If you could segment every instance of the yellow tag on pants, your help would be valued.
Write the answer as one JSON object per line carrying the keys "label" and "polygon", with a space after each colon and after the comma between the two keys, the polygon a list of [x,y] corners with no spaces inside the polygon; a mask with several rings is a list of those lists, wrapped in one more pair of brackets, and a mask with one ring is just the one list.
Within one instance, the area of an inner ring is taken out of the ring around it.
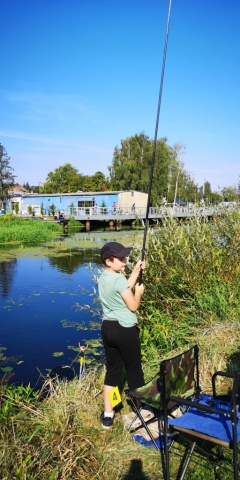
{"label": "yellow tag on pants", "polygon": [[117,405],[122,402],[118,387],[114,387],[108,394],[109,394],[109,396],[112,408],[113,408]]}

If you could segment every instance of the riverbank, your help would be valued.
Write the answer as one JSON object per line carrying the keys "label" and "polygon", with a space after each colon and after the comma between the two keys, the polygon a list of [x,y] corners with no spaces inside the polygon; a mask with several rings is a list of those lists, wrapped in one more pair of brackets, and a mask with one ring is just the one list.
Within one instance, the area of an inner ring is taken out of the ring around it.
{"label": "riverbank", "polygon": [[[24,390],[4,395],[2,404],[0,441],[1,457],[0,468],[1,480],[8,480],[8,478],[42,480],[110,480],[138,480],[142,479],[157,480],[163,478],[160,454],[153,448],[146,448],[133,441],[130,433],[123,425],[121,416],[130,410],[124,394],[122,394],[123,409],[117,413],[113,428],[109,431],[102,429],[99,419],[102,408],[103,382],[104,368],[92,369],[87,367],[86,374],[81,384],[77,379],[67,383],[51,384],[50,395],[45,401],[30,398],[29,392],[24,394]],[[226,370],[226,366],[236,367],[234,352],[238,351],[239,325],[215,325],[207,332],[196,332],[196,338],[192,338],[192,344],[198,341],[200,348],[200,383],[203,391],[209,393],[211,385],[210,378],[215,369]],[[194,456],[187,475],[187,480],[215,480],[215,467],[204,459]],[[177,443],[171,453],[171,478],[176,480],[183,450]],[[145,376],[150,379],[157,370],[159,356],[157,352],[144,367]],[[229,480],[229,473],[218,466],[218,480]],[[170,356],[177,352],[168,352]]]}
{"label": "riverbank", "polygon": [[[161,359],[170,357],[197,343],[200,348],[200,384],[203,392],[210,393],[211,377],[216,370],[232,372],[240,368],[239,336],[240,332],[239,318],[240,310],[240,214],[233,211],[221,217],[216,217],[210,222],[196,218],[182,225],[174,219],[167,219],[165,225],[153,232],[149,231],[146,255],[147,267],[143,277],[145,288],[142,304],[138,314],[143,357],[143,366],[146,380],[155,375]],[[80,384],[76,381],[60,384],[52,388],[49,397],[43,401],[34,400],[27,390],[20,387],[9,391],[2,379],[2,395],[0,446],[2,453],[2,480],[9,480],[9,471],[12,478],[20,479],[49,480],[94,480],[156,480],[162,477],[162,467],[159,453],[153,449],[143,447],[133,441],[129,432],[125,430],[120,416],[130,410],[123,393],[123,410],[117,414],[113,429],[108,432],[102,429],[99,419],[102,408],[102,399],[104,367],[97,363],[95,367],[87,367],[85,380]],[[192,462],[186,480],[216,480],[216,467],[198,457],[198,463]],[[171,454],[172,478],[176,478],[181,459],[174,449]],[[217,480],[229,480],[229,473],[218,465]],[[136,247],[131,256],[128,266],[129,271],[141,251]],[[223,392],[228,385],[219,384],[219,389]]]}

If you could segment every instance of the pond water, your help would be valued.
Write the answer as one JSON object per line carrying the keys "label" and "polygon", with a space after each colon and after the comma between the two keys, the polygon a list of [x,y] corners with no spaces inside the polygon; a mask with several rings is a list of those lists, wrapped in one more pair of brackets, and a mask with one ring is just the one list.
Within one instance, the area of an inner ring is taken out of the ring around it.
{"label": "pond water", "polygon": [[[103,268],[99,254],[99,250],[106,240],[95,236],[93,248],[86,243],[86,248],[75,249],[76,238],[71,240],[71,246],[69,250],[51,254],[51,249],[42,247],[37,249],[29,250],[27,254],[17,256],[9,261],[0,262],[0,347],[6,348],[0,352],[0,377],[2,377],[6,367],[12,367],[14,374],[10,379],[10,383],[21,384],[30,384],[34,387],[39,385],[41,373],[45,377],[48,371],[60,365],[71,365],[78,353],[78,341],[83,345],[92,341],[92,346],[87,353],[86,359],[94,358],[102,361],[101,346],[94,349],[94,343],[100,345],[100,330],[101,320],[99,316],[95,316],[90,309],[80,311],[77,305],[87,305],[97,311],[99,306],[93,302],[96,297],[93,293],[95,285],[93,279],[95,273]],[[77,373],[78,365],[77,361],[73,366]]]}

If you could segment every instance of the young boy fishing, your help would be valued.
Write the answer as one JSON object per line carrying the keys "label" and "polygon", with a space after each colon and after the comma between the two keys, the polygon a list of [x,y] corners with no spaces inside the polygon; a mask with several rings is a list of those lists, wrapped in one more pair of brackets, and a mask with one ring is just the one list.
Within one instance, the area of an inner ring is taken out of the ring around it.
{"label": "young boy fishing", "polygon": [[[131,247],[125,247],[121,244],[117,242],[108,242],[101,248],[101,259],[105,265],[105,269],[101,275],[98,282],[99,294],[103,311],[102,336],[106,359],[106,374],[104,384],[104,411],[101,415],[101,419],[102,427],[107,429],[111,428],[114,418],[114,413],[109,396],[109,392],[121,383],[123,363],[125,366],[128,385],[129,389],[134,389],[144,385],[144,378],[141,363],[141,352],[136,312],[140,305],[141,297],[144,292],[144,285],[136,282],[141,270],[145,268],[145,262],[140,260],[138,261],[128,279],[123,275],[126,265],[127,257],[132,249]],[[132,290],[135,285],[134,294]]]}

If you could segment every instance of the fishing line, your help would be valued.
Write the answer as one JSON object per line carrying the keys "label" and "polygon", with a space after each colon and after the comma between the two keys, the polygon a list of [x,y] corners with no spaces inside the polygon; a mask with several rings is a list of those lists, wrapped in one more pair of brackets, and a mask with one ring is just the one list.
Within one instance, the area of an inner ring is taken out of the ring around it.
{"label": "fishing line", "polygon": [[[162,95],[164,76],[165,67],[167,50],[169,30],[171,13],[172,0],[170,0],[169,5],[166,30],[165,39],[162,67],[160,85],[158,101],[157,113],[156,120],[154,140],[153,149],[150,167],[150,175],[149,179],[148,192],[145,223],[142,250],[142,255],[141,259],[143,262],[145,255],[145,250],[147,235],[148,225],[149,211],[150,201],[152,186],[154,166],[155,160],[156,148],[158,129],[160,113]],[[140,284],[141,282],[141,278],[142,270],[140,273]]]}

